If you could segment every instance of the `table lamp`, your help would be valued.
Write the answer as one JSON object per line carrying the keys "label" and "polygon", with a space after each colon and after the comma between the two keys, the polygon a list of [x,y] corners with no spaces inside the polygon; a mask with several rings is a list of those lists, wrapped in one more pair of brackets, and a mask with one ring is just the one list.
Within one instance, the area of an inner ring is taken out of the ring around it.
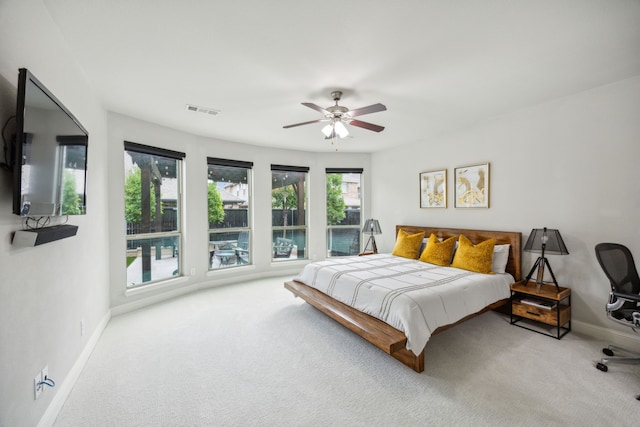
{"label": "table lamp", "polygon": [[377,254],[377,248],[374,236],[375,235],[381,234],[381,229],[378,220],[374,219],[367,219],[361,232],[365,234],[371,234],[362,253],[366,252],[368,247],[371,242],[372,248],[373,253]]}
{"label": "table lamp", "polygon": [[541,229],[532,229],[531,233],[525,245],[524,251],[531,252],[540,252],[541,254],[535,262],[524,283],[526,287],[536,268],[538,268],[536,282],[538,291],[543,283],[544,270],[546,265],[556,287],[559,290],[558,284],[551,268],[544,254],[567,255],[569,253],[559,232],[557,229],[548,229],[545,227]]}

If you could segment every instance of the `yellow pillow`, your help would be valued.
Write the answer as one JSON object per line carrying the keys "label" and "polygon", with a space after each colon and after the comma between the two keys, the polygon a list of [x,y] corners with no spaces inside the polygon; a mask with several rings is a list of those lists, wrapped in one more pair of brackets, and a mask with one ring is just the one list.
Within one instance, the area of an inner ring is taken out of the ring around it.
{"label": "yellow pillow", "polygon": [[424,231],[416,234],[410,235],[401,228],[398,233],[395,245],[391,255],[414,259],[418,258],[420,246],[424,237]]}
{"label": "yellow pillow", "polygon": [[489,239],[474,246],[464,235],[460,235],[459,240],[459,244],[454,257],[451,267],[459,268],[480,273],[488,274],[492,272],[492,264],[493,252],[496,240],[495,238]]}
{"label": "yellow pillow", "polygon": [[442,266],[446,266],[450,265],[452,252],[457,238],[454,236],[447,239],[442,242],[439,241],[435,234],[431,234],[428,240],[426,247],[420,257],[420,261]]}

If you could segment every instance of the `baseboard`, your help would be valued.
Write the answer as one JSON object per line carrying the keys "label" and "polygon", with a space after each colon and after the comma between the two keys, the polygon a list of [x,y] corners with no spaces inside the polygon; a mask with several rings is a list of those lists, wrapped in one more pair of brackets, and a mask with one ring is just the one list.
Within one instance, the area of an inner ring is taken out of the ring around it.
{"label": "baseboard", "polygon": [[83,350],[71,369],[69,373],[63,381],[57,382],[56,387],[58,390],[38,424],[38,427],[49,427],[53,425],[59,413],[77,381],[92,353],[98,341],[111,318],[111,313],[109,310],[104,316],[87,342]]}
{"label": "baseboard", "polygon": [[582,334],[604,342],[608,344],[613,344],[629,350],[640,352],[640,334],[637,335],[632,332],[629,333],[607,328],[586,323],[578,321],[572,320],[572,329],[574,332]]}

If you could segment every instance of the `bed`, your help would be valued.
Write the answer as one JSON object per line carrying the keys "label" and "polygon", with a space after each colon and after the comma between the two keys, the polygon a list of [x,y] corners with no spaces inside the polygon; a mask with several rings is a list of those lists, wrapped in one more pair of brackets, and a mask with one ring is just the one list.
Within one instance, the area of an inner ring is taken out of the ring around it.
{"label": "bed", "polygon": [[[406,324],[394,314],[389,318],[378,313],[366,313],[347,304],[355,304],[337,293],[335,287],[355,286],[347,292],[357,293],[365,291],[375,279],[370,278],[372,272],[377,270],[386,271],[390,268],[402,271],[409,270],[411,276],[438,276],[440,281],[446,282],[451,274],[463,282],[475,280],[472,273],[448,267],[440,267],[418,261],[382,254],[340,259],[336,268],[331,260],[308,264],[299,275],[284,284],[285,288],[311,305],[417,372],[424,371],[424,345],[430,337],[489,310],[498,308],[509,301],[509,282],[521,280],[521,232],[512,232],[397,225],[396,235],[402,230],[408,234],[424,233],[426,238],[433,233],[441,239],[464,234],[474,245],[495,237],[497,245],[510,245],[504,275],[479,275],[484,276],[503,276],[497,279],[489,296],[478,298],[477,294],[469,294],[469,290],[476,290],[475,285],[462,285],[460,298],[456,298],[452,285],[428,287],[428,292],[435,293],[437,288],[446,289],[446,296],[435,296],[443,307],[432,306],[440,311],[435,320],[428,320],[429,316],[422,313],[428,326],[418,325],[418,332],[412,332],[415,327]],[[395,295],[392,303],[400,306],[402,300],[408,300],[411,305],[414,298]],[[410,317],[418,310],[410,307],[399,309]],[[462,305],[446,306],[455,299],[461,299],[465,301]],[[335,268],[344,270],[330,275],[322,270]],[[384,297],[385,304],[390,301],[389,297]],[[347,283],[347,276],[355,276],[357,280],[352,277]],[[311,283],[310,276],[314,276],[315,282]],[[501,290],[495,291],[497,285]]]}

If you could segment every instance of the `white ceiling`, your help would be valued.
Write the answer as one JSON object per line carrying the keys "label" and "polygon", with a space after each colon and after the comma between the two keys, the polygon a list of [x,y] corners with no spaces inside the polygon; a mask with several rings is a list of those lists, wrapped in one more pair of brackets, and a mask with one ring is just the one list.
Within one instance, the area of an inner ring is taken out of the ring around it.
{"label": "white ceiling", "polygon": [[[320,132],[321,123],[283,130],[283,125],[321,118],[319,113],[300,104],[308,101],[326,107],[333,104],[329,93],[337,88],[346,92],[340,104],[352,109],[383,102],[389,110],[358,118],[387,127],[381,134],[350,126],[351,137],[337,143],[341,152],[371,152],[407,143],[426,142],[436,135],[456,130],[504,113],[630,77],[640,75],[640,0],[326,0],[320,1],[298,0],[43,0],[80,65],[108,110],[200,135],[251,144],[320,152],[335,150]],[[217,117],[186,111],[186,103],[221,110]]]}

